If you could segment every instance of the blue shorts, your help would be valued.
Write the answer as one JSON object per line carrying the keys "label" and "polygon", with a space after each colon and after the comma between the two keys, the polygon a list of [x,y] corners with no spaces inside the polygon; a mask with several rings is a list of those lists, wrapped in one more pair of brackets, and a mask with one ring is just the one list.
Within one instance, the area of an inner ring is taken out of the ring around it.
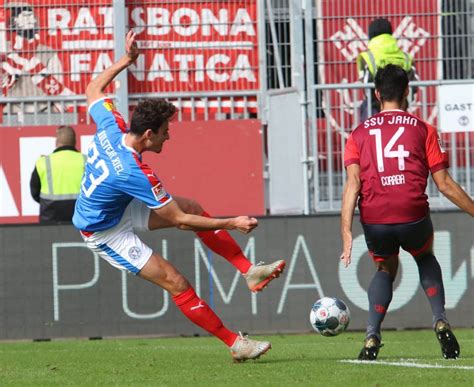
{"label": "blue shorts", "polygon": [[148,261],[152,254],[152,249],[139,239],[134,231],[148,230],[148,223],[151,210],[142,202],[134,198],[128,206],[119,224],[109,229],[95,232],[80,232],[87,246],[95,253],[107,261],[113,266],[119,269],[130,272],[134,274],[138,274]]}

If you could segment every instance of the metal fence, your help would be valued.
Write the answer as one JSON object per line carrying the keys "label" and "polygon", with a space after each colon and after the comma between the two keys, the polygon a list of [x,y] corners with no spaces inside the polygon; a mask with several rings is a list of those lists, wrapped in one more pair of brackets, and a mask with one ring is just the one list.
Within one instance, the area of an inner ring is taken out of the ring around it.
{"label": "metal fence", "polygon": [[[0,126],[43,125],[87,124],[91,123],[91,117],[87,114],[85,96],[81,94],[72,96],[25,97],[21,98],[5,97],[0,99],[0,106],[3,102],[3,118]],[[159,93],[160,98],[165,98],[174,103],[179,110],[177,117],[178,121],[242,119],[258,117],[258,94],[253,91],[234,91],[232,92],[168,93]],[[144,93],[128,94],[127,100],[131,111],[139,100],[151,96]]]}
{"label": "metal fence", "polygon": [[[365,88],[356,84],[358,77],[355,60],[359,53],[367,49],[368,38],[367,33],[369,23],[376,18],[385,17],[391,22],[399,47],[413,57],[421,83],[412,82],[413,87],[418,84],[419,88],[408,111],[439,127],[438,85],[450,83],[456,84],[467,83],[474,84],[474,0],[453,1],[428,0],[421,2],[402,0],[395,3],[388,1],[316,1],[314,12],[317,30],[312,34],[315,49],[315,85],[310,92],[312,109],[310,125],[313,133],[311,146],[314,157],[314,190],[308,194],[313,198],[313,211],[339,210],[344,179],[343,155],[345,139],[348,134],[360,121],[360,105],[367,94]],[[450,156],[451,172],[455,178],[469,193],[473,194],[474,180],[472,170],[474,132],[470,132],[458,133],[441,133],[442,138]],[[430,181],[428,189],[431,207],[442,208],[453,206],[441,196]]]}
{"label": "metal fence", "polygon": [[258,15],[261,10],[257,0],[223,0],[219,1],[185,0],[99,0],[79,2],[68,2],[64,0],[36,0],[16,1],[0,0],[0,49],[2,92],[3,125],[53,123],[58,124],[86,122],[84,92],[89,81],[124,53],[124,37],[127,30],[132,28],[137,34],[137,41],[141,52],[135,64],[130,67],[128,73],[120,74],[107,91],[116,95],[120,110],[127,116],[129,108],[140,98],[159,95],[174,101],[181,109],[180,119],[226,119],[256,117],[258,112],[257,99],[259,92],[259,46]]}
{"label": "metal fence", "polygon": [[[324,102],[323,106],[317,108],[317,116],[331,116],[333,120],[325,119],[318,119],[314,125],[316,134],[315,143],[315,150],[317,157],[314,167],[316,176],[313,195],[315,207],[320,211],[335,211],[339,209],[341,204],[343,187],[345,179],[345,172],[343,160],[345,142],[353,126],[345,124],[347,113],[344,104],[343,93],[332,93],[336,90],[345,90],[349,93],[356,94],[361,90],[369,88],[367,84],[334,84],[332,85],[315,85],[313,90],[321,93]],[[470,195],[474,195],[474,173],[472,166],[474,147],[474,131],[469,132],[447,133],[440,132],[440,136],[445,148],[449,155],[450,173]],[[429,120],[430,105],[427,99],[431,92],[438,94],[438,86],[453,84],[460,85],[472,81],[451,81],[427,81],[415,82],[411,84],[418,87],[418,101],[421,108],[419,116],[425,120]],[[448,208],[453,206],[451,202],[444,198],[436,188],[432,180],[429,180],[428,189],[431,206],[435,208]],[[357,110],[353,113],[357,117]],[[334,122],[340,123],[336,126]]]}
{"label": "metal fence", "polygon": [[[421,84],[411,111],[438,126],[438,86],[441,80],[462,83],[474,79],[474,0],[375,1],[369,0],[129,0],[125,1],[99,0],[71,3],[61,0],[38,0],[12,1],[0,0],[0,52],[3,95],[0,99],[2,125],[32,125],[89,123],[83,93],[88,82],[123,53],[123,35],[129,27],[137,32],[142,55],[126,76],[122,74],[108,91],[115,94],[121,110],[126,114],[140,98],[159,95],[175,102],[180,109],[179,120],[215,120],[258,117],[267,125],[271,90],[296,88],[303,121],[302,128],[287,128],[287,136],[299,136],[305,145],[301,157],[302,174],[307,177],[303,213],[338,210],[344,177],[342,158],[345,136],[360,121],[359,109],[365,94],[364,87],[359,85],[355,59],[360,52],[366,50],[368,41],[367,30],[369,23],[378,16],[390,19],[400,47],[413,56]],[[451,158],[451,172],[472,195],[473,189],[472,165],[474,145],[472,133],[442,134]],[[430,185],[429,191],[434,208],[447,205]]]}
{"label": "metal fence", "polygon": [[[412,56],[419,77],[418,90],[412,101],[409,111],[441,129],[439,125],[438,89],[441,84],[474,84],[474,0],[444,1],[440,0],[410,1],[330,0],[302,1],[268,0],[266,18],[271,26],[267,28],[272,34],[267,34],[268,89],[296,88],[299,92],[301,110],[306,116],[306,125],[302,132],[297,128],[288,128],[288,136],[297,135],[305,139],[306,149],[300,161],[302,171],[297,172],[309,176],[309,182],[306,201],[309,205],[302,208],[303,213],[339,210],[344,180],[343,154],[345,139],[350,132],[360,121],[360,108],[370,86],[361,84],[355,62],[358,55],[367,49],[368,39],[368,26],[372,20],[382,17],[389,19],[400,48]],[[451,174],[470,194],[474,194],[474,179],[472,171],[472,161],[474,157],[474,140],[471,123],[470,132],[440,134],[450,155]],[[431,206],[437,208],[451,207],[451,203],[443,199],[430,181],[428,189]],[[300,42],[291,35],[302,31],[303,37]],[[304,69],[304,83],[295,74],[300,73],[300,69]],[[300,52],[294,52],[294,44],[301,45]]]}

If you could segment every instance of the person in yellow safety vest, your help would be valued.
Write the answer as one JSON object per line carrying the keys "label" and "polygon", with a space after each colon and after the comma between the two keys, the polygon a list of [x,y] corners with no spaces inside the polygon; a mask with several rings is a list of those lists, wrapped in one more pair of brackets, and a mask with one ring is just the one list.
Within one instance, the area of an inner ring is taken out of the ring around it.
{"label": "person in yellow safety vest", "polygon": [[74,129],[68,126],[61,126],[57,129],[56,138],[56,148],[52,154],[46,156],[42,156],[37,160],[35,168],[32,173],[30,181],[30,188],[31,194],[34,200],[40,203],[40,223],[66,223],[71,222],[74,211],[75,202],[80,191],[82,179],[84,172],[85,156],[76,149],[76,135]]}
{"label": "person in yellow safety vest", "polygon": [[[419,79],[413,63],[413,58],[398,47],[396,38],[392,35],[393,31],[390,21],[384,18],[379,18],[372,21],[369,26],[368,33],[369,37],[368,50],[359,54],[357,58],[357,67],[359,74],[359,80],[364,83],[370,83],[374,81],[375,75],[378,69],[390,64],[394,64],[403,68],[407,73],[410,81]],[[375,94],[375,89],[366,89],[366,97],[361,105],[360,114],[361,121],[363,121],[372,115],[380,112],[380,106]],[[416,92],[416,88],[412,88],[411,93],[411,99]],[[406,101],[406,102],[408,108],[408,99]]]}

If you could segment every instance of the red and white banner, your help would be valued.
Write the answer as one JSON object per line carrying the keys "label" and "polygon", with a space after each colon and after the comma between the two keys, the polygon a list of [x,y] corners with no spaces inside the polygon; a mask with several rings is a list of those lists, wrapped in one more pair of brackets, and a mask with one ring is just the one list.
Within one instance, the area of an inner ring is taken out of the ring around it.
{"label": "red and white banner", "polygon": [[[360,53],[367,50],[368,37],[367,33],[370,22],[378,17],[385,17],[391,22],[393,29],[393,35],[397,38],[399,47],[413,57],[416,68],[421,80],[434,80],[440,78],[439,59],[441,55],[438,44],[440,33],[440,25],[439,0],[416,1],[408,0],[402,0],[395,2],[382,2],[362,0],[317,0],[319,20],[318,31],[318,59],[319,63],[318,74],[320,84],[349,83],[356,82],[358,78],[356,59]],[[331,105],[334,110],[324,112],[332,118],[332,124],[338,126],[352,127],[358,123],[354,121],[354,113],[363,98],[363,90],[354,98],[354,94],[348,90],[338,90],[331,93]],[[432,119],[435,112],[433,108],[436,96],[434,88],[429,88],[427,98],[422,102],[429,106],[427,119]],[[413,113],[421,115],[420,106],[412,106]],[[342,117],[339,105],[343,105],[344,117]]]}
{"label": "red and white banner", "polygon": [[[7,43],[6,34],[6,11],[3,7],[3,0],[0,0],[0,56],[1,56],[7,53],[7,48],[6,41]],[[0,57],[0,58],[3,62],[3,58]]]}
{"label": "red and white banner", "polygon": [[[209,213],[216,216],[237,215],[261,215],[265,213],[263,179],[261,122],[257,120],[229,120],[231,121],[173,122],[170,129],[171,140],[165,143],[163,153],[158,155],[149,152],[144,154],[144,159],[160,178],[167,190],[173,195],[178,195],[197,199]],[[38,157],[43,154],[48,154],[54,151],[56,126],[43,126],[41,127],[1,127],[0,135],[0,223],[33,223],[38,221],[39,205],[31,198],[29,184],[31,175]],[[78,149],[85,153],[96,130],[95,125],[79,125],[75,127],[78,139]]]}
{"label": "red and white banner", "polygon": [[129,6],[129,15],[130,25],[138,34],[137,38],[139,45],[145,52],[131,69],[133,75],[130,79],[131,89],[151,92],[162,91],[253,90],[258,89],[258,56],[257,9],[255,0],[251,1],[186,2],[178,1],[157,2],[158,5],[145,4]]}
{"label": "red and white banner", "polygon": [[[142,0],[127,2],[128,25],[137,33],[137,40],[141,53],[135,64],[129,68],[129,91],[135,93],[258,90],[257,0],[189,1],[168,0],[151,2]],[[82,94],[91,77],[98,74],[114,62],[114,43],[113,36],[115,19],[111,0],[99,0],[71,6],[62,0],[49,0],[46,7],[43,0],[29,0],[25,2],[6,4],[4,12],[0,14],[0,30],[3,15],[7,25],[6,41],[9,59],[7,64],[3,66],[12,76],[29,74],[37,77],[35,85],[40,88],[43,94],[59,95],[68,94]],[[40,80],[37,76],[52,72],[55,76]]]}

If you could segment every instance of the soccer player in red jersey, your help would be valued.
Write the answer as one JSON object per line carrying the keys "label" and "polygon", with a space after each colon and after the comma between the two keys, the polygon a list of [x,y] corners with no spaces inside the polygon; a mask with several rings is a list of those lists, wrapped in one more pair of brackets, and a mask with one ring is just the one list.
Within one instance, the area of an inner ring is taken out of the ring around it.
{"label": "soccer player in red jersey", "polygon": [[104,91],[118,73],[124,70],[136,60],[139,54],[134,32],[130,31],[126,38],[126,54],[90,82],[86,90],[89,112],[97,125],[97,133],[89,148],[85,174],[72,222],[80,231],[87,246],[113,266],[132,273],[159,286],[169,292],[175,304],[188,319],[220,340],[229,347],[234,360],[241,361],[257,358],[272,348],[270,342],[251,340],[228,329],[203,299],[198,296],[189,282],[172,264],[141,241],[136,234],[136,230],[153,230],[169,227],[194,231],[207,247],[223,257],[243,275],[251,292],[258,292],[281,273],[286,261],[280,260],[267,265],[260,264],[252,265],[227,230],[237,230],[247,235],[258,225],[257,219],[247,216],[219,219],[210,217],[195,200],[171,196],[155,174],[142,160],[142,153],[149,151],[160,153],[164,144],[169,138],[169,122],[177,111],[174,105],[162,99],[147,99],[139,102],[134,112],[129,129],[111,99],[107,98]]}
{"label": "soccer player in red jersey", "polygon": [[400,247],[409,252],[417,263],[421,284],[428,298],[433,314],[434,329],[440,344],[443,357],[454,359],[460,355],[460,348],[448,322],[445,311],[445,299],[441,268],[433,252],[433,227],[430,218],[428,201],[425,192],[430,171],[436,186],[450,201],[469,214],[474,217],[474,201],[452,178],[448,172],[448,158],[434,127],[405,111],[408,88],[408,76],[402,68],[394,65],[388,65],[378,71],[375,78],[376,96],[381,103],[381,112],[367,119],[352,132],[345,148],[344,161],[347,173],[341,215],[341,233],[343,244],[341,259],[346,267],[351,263],[353,215],[357,201],[367,246],[375,262],[377,270],[368,288],[369,312],[366,338],[359,356],[359,360],[376,360],[381,344],[381,325],[392,299],[393,283],[397,273]]}

